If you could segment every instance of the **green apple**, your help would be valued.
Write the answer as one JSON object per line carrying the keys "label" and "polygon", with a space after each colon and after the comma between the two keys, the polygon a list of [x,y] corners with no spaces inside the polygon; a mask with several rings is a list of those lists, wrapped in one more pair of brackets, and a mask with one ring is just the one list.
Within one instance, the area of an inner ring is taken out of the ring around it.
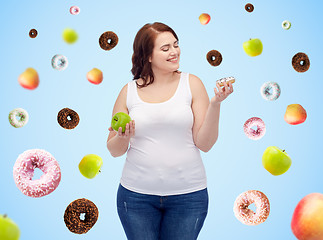
{"label": "green apple", "polygon": [[243,43],[243,48],[244,50],[248,55],[253,57],[256,56],[260,55],[262,53],[263,47],[261,40],[256,38],[257,39],[251,39]]}
{"label": "green apple", "polygon": [[75,30],[69,28],[65,28],[63,32],[63,37],[64,41],[70,44],[74,43],[78,38],[78,35]]}
{"label": "green apple", "polygon": [[264,152],[262,158],[262,163],[265,169],[273,175],[280,175],[284,173],[290,168],[291,164],[291,159],[289,155],[283,150],[275,146],[269,146]]}
{"label": "green apple", "polygon": [[119,112],[115,114],[112,119],[111,124],[112,129],[115,129],[113,130],[118,131],[119,127],[122,127],[122,132],[126,132],[125,131],[126,124],[130,122],[131,121],[131,117],[127,114],[123,112]]}
{"label": "green apple", "polygon": [[97,155],[93,154],[88,154],[83,157],[79,164],[79,169],[82,175],[87,178],[91,179],[95,177],[100,171],[100,169],[103,163],[103,161],[101,157]]}
{"label": "green apple", "polygon": [[20,237],[20,232],[19,228],[16,223],[9,218],[8,218],[6,214],[5,215],[1,215],[0,213],[0,239],[3,240],[18,240]]}

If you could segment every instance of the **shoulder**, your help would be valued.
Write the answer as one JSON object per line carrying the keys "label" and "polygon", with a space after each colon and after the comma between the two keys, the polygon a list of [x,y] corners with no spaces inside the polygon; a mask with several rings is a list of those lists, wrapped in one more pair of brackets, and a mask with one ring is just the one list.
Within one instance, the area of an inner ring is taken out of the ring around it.
{"label": "shoulder", "polygon": [[128,83],[124,85],[120,91],[119,94],[118,98],[126,98],[128,89]]}
{"label": "shoulder", "polygon": [[130,88],[133,84],[136,85],[136,84],[135,80],[132,80],[130,81],[124,85],[120,91],[119,95],[124,96],[122,97],[126,97],[127,95],[128,89],[128,85]]}
{"label": "shoulder", "polygon": [[189,83],[193,99],[197,96],[208,94],[206,92],[206,89],[201,79],[195,75],[193,74],[189,74]]}
{"label": "shoulder", "polygon": [[203,86],[203,84],[200,78],[193,74],[190,74],[189,72],[189,79],[190,85],[192,84],[197,85],[202,84]]}
{"label": "shoulder", "polygon": [[120,91],[118,96],[116,100],[116,105],[119,105],[126,106],[127,97],[128,87],[128,83],[124,85]]}

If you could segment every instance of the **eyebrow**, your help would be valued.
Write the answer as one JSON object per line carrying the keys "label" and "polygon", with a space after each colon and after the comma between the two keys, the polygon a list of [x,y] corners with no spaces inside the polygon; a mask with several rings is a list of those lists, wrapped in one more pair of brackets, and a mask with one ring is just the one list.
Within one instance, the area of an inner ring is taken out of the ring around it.
{"label": "eyebrow", "polygon": [[[160,49],[167,46],[170,46],[170,44],[164,44],[166,45],[162,45],[160,48]],[[174,44],[177,43],[178,43],[178,41],[177,39],[174,43]]]}

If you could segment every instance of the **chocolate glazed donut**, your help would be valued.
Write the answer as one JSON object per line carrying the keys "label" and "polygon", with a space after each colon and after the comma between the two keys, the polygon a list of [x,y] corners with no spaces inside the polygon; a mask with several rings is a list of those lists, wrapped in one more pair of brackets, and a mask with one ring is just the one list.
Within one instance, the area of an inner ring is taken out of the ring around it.
{"label": "chocolate glazed donut", "polygon": [[[93,227],[97,220],[99,214],[98,209],[94,203],[88,199],[82,198],[83,199],[78,199],[70,203],[66,209],[64,215],[64,221],[68,229],[72,232],[78,234],[82,234],[86,233]],[[85,214],[83,221],[81,218],[80,218],[81,214]]]}
{"label": "chocolate glazed donut", "polygon": [[206,57],[208,62],[213,66],[217,66],[221,64],[222,60],[222,56],[220,52],[216,50],[212,50],[208,52]]}
{"label": "chocolate glazed donut", "polygon": [[245,10],[248,12],[253,12],[254,8],[254,6],[250,3],[249,3],[245,5]]}
{"label": "chocolate glazed donut", "polygon": [[111,31],[107,31],[102,34],[99,39],[99,44],[102,49],[106,50],[110,50],[115,47],[118,43],[118,37],[115,33]]}
{"label": "chocolate glazed donut", "polygon": [[292,65],[294,69],[298,72],[305,72],[309,69],[310,65],[310,62],[308,56],[304,53],[300,52],[296,54],[295,54],[292,59]]}
{"label": "chocolate glazed donut", "polygon": [[29,31],[29,35],[31,38],[35,38],[36,37],[38,33],[36,29],[32,29]]}
{"label": "chocolate glazed donut", "polygon": [[57,120],[60,126],[66,129],[73,129],[78,125],[79,121],[79,115],[73,110],[68,108],[64,108],[60,110],[57,117]]}

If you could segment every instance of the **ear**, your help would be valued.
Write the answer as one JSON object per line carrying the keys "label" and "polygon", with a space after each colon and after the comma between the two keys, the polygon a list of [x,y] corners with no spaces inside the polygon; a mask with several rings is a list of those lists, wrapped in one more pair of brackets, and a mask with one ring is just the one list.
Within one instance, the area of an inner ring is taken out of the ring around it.
{"label": "ear", "polygon": [[148,58],[150,59],[148,59],[151,64],[151,57]]}

